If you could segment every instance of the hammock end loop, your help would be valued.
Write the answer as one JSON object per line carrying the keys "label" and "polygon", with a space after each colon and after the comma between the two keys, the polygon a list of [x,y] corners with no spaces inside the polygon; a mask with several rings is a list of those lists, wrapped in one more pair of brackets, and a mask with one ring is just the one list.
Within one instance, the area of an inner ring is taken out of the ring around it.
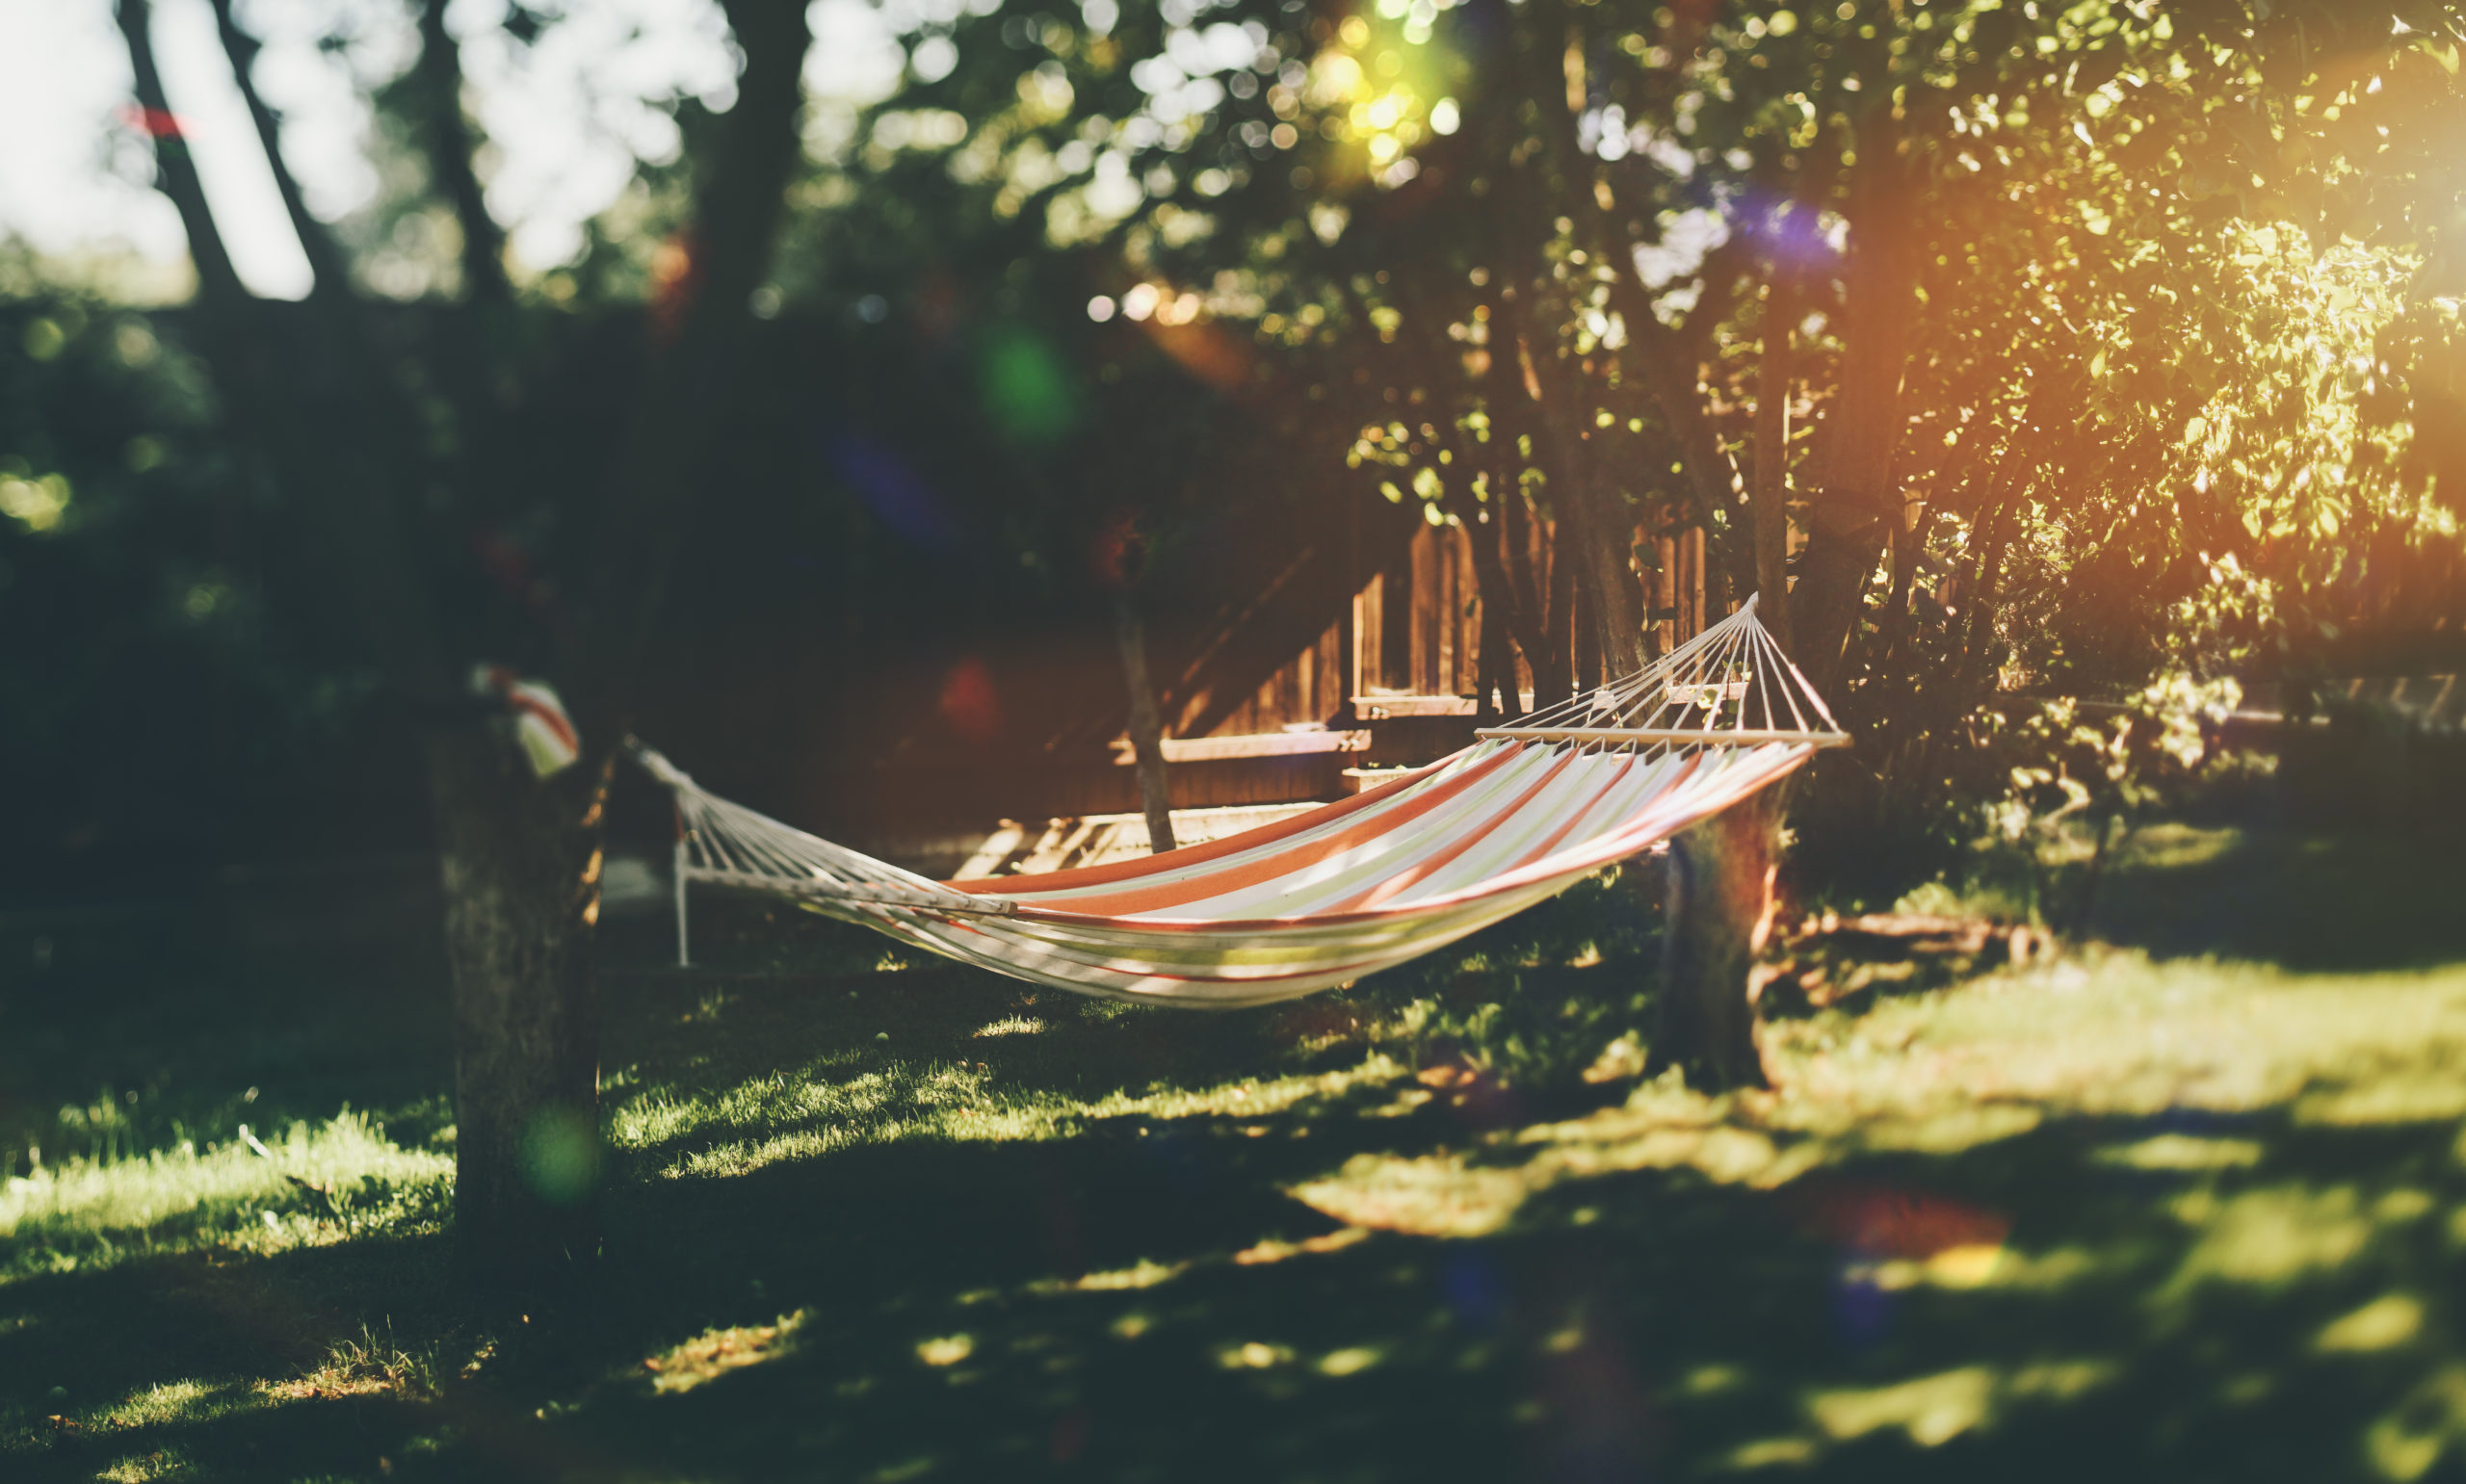
{"label": "hammock end loop", "polygon": [[673,765],[663,755],[629,733],[621,740],[620,746],[638,765],[657,782],[674,792],[684,792],[695,788],[691,776]]}

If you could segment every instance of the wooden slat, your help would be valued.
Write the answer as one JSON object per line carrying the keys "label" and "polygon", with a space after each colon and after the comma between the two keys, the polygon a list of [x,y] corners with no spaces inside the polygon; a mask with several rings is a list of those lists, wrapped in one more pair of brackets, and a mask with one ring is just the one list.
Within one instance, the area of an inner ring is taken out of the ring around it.
{"label": "wooden slat", "polygon": [[[1672,537],[1665,535],[1656,539],[1656,550],[1659,565],[1651,583],[1654,610],[1666,611],[1674,608],[1676,600],[1676,543]],[[1659,653],[1666,654],[1675,647],[1675,625],[1670,619],[1661,619],[1654,624]]]}
{"label": "wooden slat", "polygon": [[1452,638],[1447,690],[1463,696],[1479,690],[1482,678],[1482,601],[1480,597],[1480,584],[1472,575],[1472,533],[1461,525],[1454,525],[1440,533],[1448,543],[1448,633]]}
{"label": "wooden slat", "polygon": [[1710,621],[1707,606],[1705,536],[1703,527],[1690,528],[1684,539],[1685,586],[1682,592],[1684,611],[1684,631],[1679,638],[1681,642],[1693,638],[1709,627]]}
{"label": "wooden slat", "polygon": [[1364,719],[1385,719],[1401,717],[1471,716],[1476,714],[1477,704],[1475,697],[1451,694],[1379,694],[1376,695],[1357,695],[1352,698],[1356,714]]}
{"label": "wooden slat", "polygon": [[1340,621],[1329,625],[1322,635],[1319,647],[1318,689],[1311,698],[1312,719],[1325,720],[1335,715],[1350,692],[1344,671],[1345,642],[1344,624]]}
{"label": "wooden slat", "polygon": [[1410,544],[1409,636],[1409,686],[1417,693],[1439,693],[1440,688],[1436,663],[1437,638],[1437,565],[1432,530],[1426,524],[1417,529]]}
{"label": "wooden slat", "polygon": [[1384,605],[1384,576],[1380,574],[1372,576],[1354,599],[1354,691],[1360,693],[1383,686]]}
{"label": "wooden slat", "polygon": [[1381,583],[1382,604],[1382,635],[1378,661],[1380,689],[1411,690],[1413,641],[1411,544],[1408,539],[1397,549]]}
{"label": "wooden slat", "polygon": [[[1364,751],[1369,747],[1371,735],[1366,729],[1285,732],[1163,740],[1163,749],[1167,763],[1178,763]],[[1135,760],[1127,739],[1115,739],[1112,744],[1116,766],[1132,766]]]}

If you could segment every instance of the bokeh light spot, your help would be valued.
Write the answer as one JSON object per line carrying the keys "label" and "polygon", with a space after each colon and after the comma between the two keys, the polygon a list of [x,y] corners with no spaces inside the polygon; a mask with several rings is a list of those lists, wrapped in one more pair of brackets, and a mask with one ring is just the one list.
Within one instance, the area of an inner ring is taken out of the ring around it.
{"label": "bokeh light spot", "polygon": [[970,655],[955,664],[945,677],[938,700],[938,710],[947,724],[963,739],[978,742],[990,742],[999,736],[1003,728],[1003,711],[988,668],[981,659]]}
{"label": "bokeh light spot", "polygon": [[597,1181],[600,1154],[597,1131],[591,1120],[576,1109],[555,1108],[535,1116],[524,1129],[518,1147],[518,1163],[525,1183],[541,1200],[557,1205],[571,1205],[587,1197]]}
{"label": "bokeh light spot", "polygon": [[986,413],[995,425],[1011,437],[1034,443],[1049,443],[1067,435],[1077,423],[1077,399],[1062,362],[1040,338],[1026,330],[1013,328],[997,334],[985,347],[979,366]]}

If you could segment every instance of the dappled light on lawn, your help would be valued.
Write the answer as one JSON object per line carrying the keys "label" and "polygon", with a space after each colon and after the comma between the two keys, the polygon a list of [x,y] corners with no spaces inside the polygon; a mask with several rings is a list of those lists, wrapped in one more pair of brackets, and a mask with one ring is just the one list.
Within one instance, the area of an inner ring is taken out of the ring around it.
{"label": "dappled light on lawn", "polygon": [[[1964,1440],[2035,1437],[2079,1408],[2097,1418],[2151,1380],[2144,1367],[2191,1364],[2171,1346],[2258,1294],[2304,1315],[2271,1351],[2280,1367],[2331,1367],[2408,1352],[2435,1322],[2419,1284],[2451,1251],[2442,1213],[2465,1208],[2415,1182],[2450,1183],[2454,1117],[2403,1099],[2376,1120],[2327,1124],[2316,1112],[2374,1078],[2444,1065],[2466,1045],[2466,985],[2452,973],[2310,976],[2109,952],[2006,971],[1954,990],[1767,1028],[1782,1092],[1710,1100],[1667,1081],[1629,1081],[1616,1105],[1570,1118],[1490,1128],[1456,1124],[1455,1073],[1432,1080],[1380,1056],[1344,1072],[1115,1095],[1087,1106],[1101,1126],[1061,1118],[1031,1137],[1064,1140],[1109,1127],[1131,1160],[1162,1137],[1194,1179],[1298,1117],[1325,1151],[1292,1167],[1291,1196],[1346,1224],[1329,1233],[1148,1251],[1136,1262],[965,1296],[948,1329],[900,1341],[929,1369],[1007,1374],[1006,1357],[1078,1353],[1014,1306],[1155,1297],[1107,1318],[1089,1342],[1144,1347],[1227,1323],[1198,1356],[1218,1372],[1303,1396],[1307,1384],[1431,1366],[1489,1372],[1484,1331],[1535,1281],[1523,1259],[1487,1260],[1423,1289],[1456,1340],[1438,1347],[1355,1340],[1311,1347],[1296,1332],[1204,1316],[1221,1275],[1337,1263],[1365,1279],[1406,1258],[1398,1240],[1550,1242],[1550,1233],[1671,1231],[1707,1187],[1737,1187],[1779,1263],[1838,1345],[1958,1362],[1848,1385],[1801,1379],[1810,1362],[1693,1365],[1662,1393],[1684,1431],[1764,1396],[1767,1424],[1715,1449],[1734,1469],[1803,1466],[1893,1443],[1927,1452]],[[2395,1182],[2303,1174],[2305,1129],[2427,1127],[2424,1173]],[[2042,1328],[2053,1306],[2117,1303],[2164,1362],[2081,1336],[1979,1356],[1971,1328],[1991,1314]],[[2356,1422],[2343,1467],[2445,1450],[2433,1402],[2415,1397],[2401,1416],[2372,1411]],[[2183,1416],[2231,1415],[2274,1393],[2249,1359],[2241,1369],[2193,1365],[2216,1394]],[[2011,1159],[2093,1194],[2069,1212],[1988,1171]],[[1043,1017],[1037,1036],[983,1035],[1002,1020],[968,1019],[950,1032],[975,1045],[1069,1043],[1080,1027]],[[2366,1272],[2397,1289],[2343,1297]]]}
{"label": "dappled light on lawn", "polygon": [[[609,1053],[603,1274],[579,1303],[509,1314],[469,1307],[443,1279],[439,1190],[452,1133],[422,1091],[380,1112],[309,1115],[279,1065],[251,1051],[246,1081],[202,1063],[176,1130],[157,1094],[93,1100],[51,1120],[41,1170],[7,1187],[13,1275],[0,1284],[0,1448],[144,1480],[240,1469],[259,1438],[352,1479],[557,1466],[718,1477],[912,1477],[1205,1455],[1278,1471],[1308,1456],[1365,1477],[1508,1476],[1649,1458],[1706,1471],[2059,1476],[2117,1450],[2251,1471],[2382,1479],[2432,1477],[2466,1441],[2448,1278],[2466,1241],[2466,1145],[2444,1087],[2466,1054],[2466,980],[2453,965],[2327,973],[2093,947],[1764,1026],[1776,1090],[1712,1098],[1644,1070],[1652,1020],[1602,985],[1631,960],[1543,916],[1300,1013],[1185,1018],[1066,999],[951,969],[882,964],[872,941],[819,922],[794,939],[828,988],[620,987]],[[2126,864],[2135,890],[2195,878],[2233,851]],[[167,1297],[204,1321],[130,1351]],[[711,951],[774,925],[713,914]]]}
{"label": "dappled light on lawn", "polygon": [[[1768,1052],[1784,1067],[1780,1093],[1714,1100],[1661,1081],[1641,1085],[1618,1107],[1492,1137],[1485,1158],[1360,1156],[1332,1177],[1296,1188],[1302,1200],[1346,1220],[1434,1234],[1474,1235],[1503,1226],[1529,1194],[1565,1180],[1623,1170],[1687,1168],[1714,1181],[1772,1188],[1868,1152],[1954,1153],[2023,1135],[2061,1117],[2147,1117],[2174,1107],[2230,1113],[2291,1106],[2298,1121],[2367,1122],[2357,1113],[2376,1110],[2393,1122],[2449,1121],[2458,1115],[2452,1101],[2410,1094],[2417,1083],[2379,1069],[2412,1059],[2446,1068],[2466,1063],[2466,981],[2404,975],[2324,981],[2209,966],[2162,970],[2121,955],[2088,967],[2076,960],[1990,977],[1948,1000],[1892,1002],[1854,1021],[1833,1017],[1768,1026]],[[1890,1257],[2002,1243],[2006,1218],[1931,1197],[1876,1189],[1816,1198],[1810,1217],[1844,1241]],[[2103,1157],[2138,1168],[2192,1171],[2253,1163],[2256,1145],[2163,1134]]]}
{"label": "dappled light on lawn", "polygon": [[767,1325],[732,1327],[706,1332],[642,1362],[642,1368],[649,1374],[653,1393],[662,1394],[686,1392],[738,1368],[777,1359],[791,1350],[806,1317],[801,1311]]}
{"label": "dappled light on lawn", "polygon": [[118,1158],[76,1157],[9,1178],[0,1187],[0,1238],[7,1238],[12,1261],[0,1265],[0,1283],[26,1272],[66,1271],[122,1261],[130,1243],[142,1252],[224,1245],[271,1253],[302,1244],[347,1241],[355,1232],[380,1230],[437,1211],[437,1189],[451,1177],[451,1158],[434,1150],[398,1147],[367,1114],[344,1112],[317,1127],[301,1121],[254,1145],[240,1137],[200,1150],[193,1138],[168,1148],[123,1150]]}

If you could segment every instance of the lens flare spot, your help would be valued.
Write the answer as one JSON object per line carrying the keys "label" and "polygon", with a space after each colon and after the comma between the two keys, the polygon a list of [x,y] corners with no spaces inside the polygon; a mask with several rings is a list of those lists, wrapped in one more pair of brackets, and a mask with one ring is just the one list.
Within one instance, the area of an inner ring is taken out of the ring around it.
{"label": "lens flare spot", "polygon": [[957,662],[946,674],[938,699],[938,711],[952,730],[970,742],[986,742],[998,737],[1003,729],[1004,714],[989,669],[981,659],[971,656]]}

